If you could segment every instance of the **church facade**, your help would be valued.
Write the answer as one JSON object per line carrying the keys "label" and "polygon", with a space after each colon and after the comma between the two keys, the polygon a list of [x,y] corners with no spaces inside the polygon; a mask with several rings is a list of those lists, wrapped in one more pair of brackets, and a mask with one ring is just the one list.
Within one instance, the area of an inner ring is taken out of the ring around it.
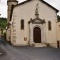
{"label": "church facade", "polygon": [[57,26],[56,28],[57,22],[57,16],[58,10],[43,0],[27,0],[23,2],[18,4],[18,1],[16,0],[8,0],[8,19],[7,24],[8,22],[7,36],[7,40],[11,42],[13,45],[20,46],[24,46],[28,45],[32,46],[41,47],[49,45],[53,47],[57,47]]}

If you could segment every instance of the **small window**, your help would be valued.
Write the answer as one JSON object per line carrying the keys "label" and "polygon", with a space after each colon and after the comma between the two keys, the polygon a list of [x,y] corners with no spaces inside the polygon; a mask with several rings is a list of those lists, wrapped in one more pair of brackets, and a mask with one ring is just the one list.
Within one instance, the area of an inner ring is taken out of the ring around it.
{"label": "small window", "polygon": [[21,29],[24,30],[24,20],[22,18],[21,23]]}
{"label": "small window", "polygon": [[48,30],[51,30],[51,23],[52,22],[48,21]]}

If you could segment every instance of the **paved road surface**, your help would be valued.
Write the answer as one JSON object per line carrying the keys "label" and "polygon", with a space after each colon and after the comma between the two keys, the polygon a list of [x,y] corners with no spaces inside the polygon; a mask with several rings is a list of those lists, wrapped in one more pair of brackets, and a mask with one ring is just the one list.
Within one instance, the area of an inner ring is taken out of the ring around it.
{"label": "paved road surface", "polygon": [[0,57],[0,60],[60,60],[60,49],[53,48],[49,48],[43,47],[45,48],[41,48],[27,47],[14,47],[7,44],[5,45],[2,44],[0,45],[4,52]]}

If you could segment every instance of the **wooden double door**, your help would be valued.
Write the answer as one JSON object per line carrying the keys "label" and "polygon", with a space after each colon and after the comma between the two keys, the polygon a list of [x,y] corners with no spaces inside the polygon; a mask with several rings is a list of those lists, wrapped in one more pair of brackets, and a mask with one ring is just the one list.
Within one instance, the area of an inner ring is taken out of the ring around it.
{"label": "wooden double door", "polygon": [[41,29],[39,27],[35,27],[33,31],[33,38],[35,43],[41,43]]}

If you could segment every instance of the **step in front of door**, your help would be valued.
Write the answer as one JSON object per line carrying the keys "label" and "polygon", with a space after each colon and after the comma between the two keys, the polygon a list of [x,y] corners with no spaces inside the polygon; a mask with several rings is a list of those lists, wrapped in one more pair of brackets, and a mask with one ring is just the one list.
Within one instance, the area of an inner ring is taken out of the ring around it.
{"label": "step in front of door", "polygon": [[47,45],[43,43],[37,43],[33,44],[36,46],[33,47],[46,47]]}

